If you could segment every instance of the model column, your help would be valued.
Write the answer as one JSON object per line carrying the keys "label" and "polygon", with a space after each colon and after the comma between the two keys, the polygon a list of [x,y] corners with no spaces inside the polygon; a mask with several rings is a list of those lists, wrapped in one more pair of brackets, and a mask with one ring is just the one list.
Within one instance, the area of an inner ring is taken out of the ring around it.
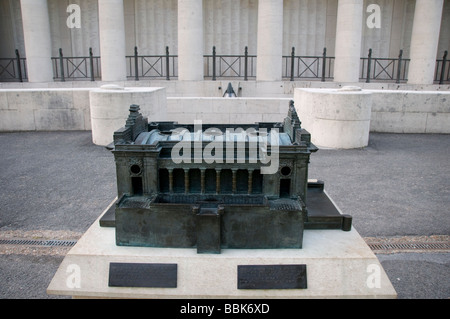
{"label": "model column", "polygon": [[410,52],[410,62],[408,76],[408,83],[413,84],[433,84],[439,39],[440,30],[443,8],[443,0],[416,0],[415,8],[415,12],[412,32]]}
{"label": "model column", "polygon": [[24,40],[25,47],[28,78],[29,82],[53,82],[53,69],[51,59],[51,36],[47,0],[21,0],[21,8],[23,24]]}
{"label": "model column", "polygon": [[124,14],[124,9],[123,0],[98,0],[100,44],[102,81],[126,81],[126,66]]}
{"label": "model column", "polygon": [[203,80],[204,73],[203,68],[203,0],[178,0],[178,80]]}
{"label": "model column", "polygon": [[256,77],[257,81],[281,81],[282,75],[282,53],[283,31],[283,0],[259,0],[258,5],[258,23],[257,46],[257,62]]}
{"label": "model column", "polygon": [[363,14],[363,0],[339,0],[338,4],[335,51],[334,80],[336,82],[359,82],[359,70],[361,54],[361,45]]}

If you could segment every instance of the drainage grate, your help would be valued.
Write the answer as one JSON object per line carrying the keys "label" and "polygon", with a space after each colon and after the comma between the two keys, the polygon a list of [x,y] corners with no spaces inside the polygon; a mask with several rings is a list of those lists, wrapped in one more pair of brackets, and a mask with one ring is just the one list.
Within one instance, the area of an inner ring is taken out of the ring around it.
{"label": "drainage grate", "polygon": [[412,242],[407,243],[368,243],[368,246],[373,250],[450,250],[450,243],[432,242],[422,243]]}
{"label": "drainage grate", "polygon": [[0,239],[0,244],[7,245],[20,245],[41,246],[52,247],[56,246],[61,247],[70,247],[75,245],[77,241],[75,240],[43,240],[21,239]]}

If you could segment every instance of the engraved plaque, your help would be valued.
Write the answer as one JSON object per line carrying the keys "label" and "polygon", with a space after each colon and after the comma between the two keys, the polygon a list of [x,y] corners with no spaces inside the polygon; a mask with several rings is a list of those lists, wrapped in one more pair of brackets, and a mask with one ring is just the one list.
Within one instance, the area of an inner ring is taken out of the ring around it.
{"label": "engraved plaque", "polygon": [[306,265],[238,265],[238,289],[306,289],[307,287]]}
{"label": "engraved plaque", "polygon": [[164,264],[132,263],[110,263],[109,274],[109,287],[136,287],[159,288],[177,288],[177,264]]}

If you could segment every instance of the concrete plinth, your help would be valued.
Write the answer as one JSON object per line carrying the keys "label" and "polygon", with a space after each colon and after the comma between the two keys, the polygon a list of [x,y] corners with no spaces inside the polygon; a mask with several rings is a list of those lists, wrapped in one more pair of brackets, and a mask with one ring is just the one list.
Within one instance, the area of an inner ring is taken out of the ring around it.
{"label": "concrete plinth", "polygon": [[129,114],[129,107],[132,103],[140,106],[140,112],[151,121],[160,121],[166,119],[166,93],[165,88],[125,88],[114,85],[106,85],[98,89],[90,91],[90,108],[92,132],[93,140],[94,144],[105,146],[109,144],[113,141],[113,132],[124,126],[124,124]]}
{"label": "concrete plinth", "polygon": [[[178,249],[139,247],[120,247],[115,245],[115,229],[111,227],[100,227],[97,220],[66,256],[47,289],[47,294],[60,295],[69,295],[74,297],[129,298],[396,298],[396,293],[378,260],[355,229],[348,232],[338,230],[308,230],[304,231],[303,249],[277,249],[273,250],[259,249],[223,249],[220,254],[197,254],[197,249]],[[307,289],[238,289],[237,281],[238,277],[237,268],[241,265],[294,265],[297,264],[306,265]],[[108,287],[110,263],[132,263],[177,264],[177,279],[176,288]]]}
{"label": "concrete plinth", "polygon": [[295,89],[294,98],[296,108],[303,127],[311,133],[313,143],[320,147],[346,149],[364,147],[368,145],[371,114],[372,97],[370,92],[364,91],[357,87],[345,87],[341,89]]}

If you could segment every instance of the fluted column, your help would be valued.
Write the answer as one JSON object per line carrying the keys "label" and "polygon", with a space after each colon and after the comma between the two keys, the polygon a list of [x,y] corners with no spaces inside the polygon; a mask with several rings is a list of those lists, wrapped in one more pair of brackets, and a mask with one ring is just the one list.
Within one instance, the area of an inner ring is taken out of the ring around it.
{"label": "fluted column", "polygon": [[359,70],[361,54],[361,42],[363,22],[363,0],[339,0],[338,5],[336,32],[335,59],[334,70],[334,82],[359,82]]}
{"label": "fluted column", "polygon": [[30,82],[53,82],[53,69],[51,59],[51,38],[49,18],[47,0],[21,0],[21,9],[26,57],[28,80]]}
{"label": "fluted column", "polygon": [[282,78],[282,55],[283,33],[283,0],[259,0],[258,7],[257,61],[256,76],[257,81],[280,81]]}
{"label": "fluted column", "polygon": [[416,0],[414,19],[412,32],[410,52],[410,60],[408,76],[408,83],[413,84],[433,84],[435,71],[437,54],[442,16],[443,8],[443,0]]}
{"label": "fluted column", "polygon": [[203,80],[203,0],[178,0],[178,80]]}
{"label": "fluted column", "polygon": [[102,81],[126,81],[126,63],[124,12],[123,0],[98,0],[99,23],[100,45],[101,63]]}

